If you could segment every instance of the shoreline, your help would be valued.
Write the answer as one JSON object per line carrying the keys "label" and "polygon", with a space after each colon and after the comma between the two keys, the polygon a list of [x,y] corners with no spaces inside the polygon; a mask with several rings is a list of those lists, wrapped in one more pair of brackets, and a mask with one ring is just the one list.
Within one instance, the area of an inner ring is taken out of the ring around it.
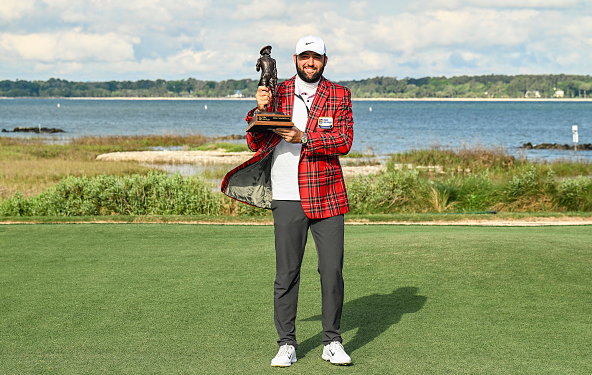
{"label": "shoreline", "polygon": [[[352,101],[358,101],[362,102],[375,101],[391,102],[404,101],[410,102],[415,101],[450,102],[545,102],[592,102],[592,98],[352,98]],[[255,100],[254,97],[233,98],[221,97],[0,97],[0,100],[14,100],[23,99],[46,100],[96,100],[115,101],[119,100],[140,101],[250,101]]]}

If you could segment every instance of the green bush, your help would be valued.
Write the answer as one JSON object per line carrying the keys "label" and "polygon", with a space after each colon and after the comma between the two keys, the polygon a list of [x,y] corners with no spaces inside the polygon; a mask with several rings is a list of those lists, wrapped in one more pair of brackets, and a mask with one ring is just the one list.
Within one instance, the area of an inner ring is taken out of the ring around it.
{"label": "green bush", "polygon": [[33,215],[48,216],[88,216],[99,215],[101,203],[98,199],[103,186],[97,183],[98,178],[94,179],[90,179],[85,176],[79,177],[73,177],[71,176],[64,179],[60,182],[37,196],[30,199],[33,207],[32,211]]}
{"label": "green bush", "polygon": [[585,177],[580,177],[573,179],[567,179],[560,182],[556,196],[556,202],[559,206],[571,211],[592,211],[592,180]]}
{"label": "green bush", "polygon": [[216,215],[220,213],[221,201],[202,180],[196,177],[183,178],[179,173],[171,176],[156,172],[152,172],[147,175],[134,175],[121,177],[101,175],[93,178],[81,177],[68,177],[39,195],[26,200],[18,193],[0,205],[0,215],[9,216],[26,216],[30,215],[49,216],[87,216],[116,214],[121,215],[186,215],[199,214]]}
{"label": "green bush", "polygon": [[[488,152],[481,150],[440,151],[421,150],[398,155],[387,162],[387,171],[380,174],[356,177],[346,183],[351,212],[355,214],[384,214],[393,213],[470,212],[491,210],[520,212],[565,211],[592,211],[592,180],[585,177],[572,178],[579,174],[589,175],[590,164],[565,163],[543,164],[515,160],[501,152]],[[170,176],[161,172],[152,172],[147,175],[136,174],[127,176],[101,175],[94,177],[68,177],[34,197],[26,198],[19,192],[0,203],[0,216],[66,216],[121,215],[191,215],[196,214],[242,216],[270,216],[272,212],[240,203],[212,190],[201,178],[194,176],[185,178],[178,174]],[[396,162],[403,162],[411,167],[403,167]],[[417,162],[426,163],[417,168]],[[428,163],[433,168],[425,168]]]}
{"label": "green bush", "polygon": [[548,168],[541,169],[531,165],[528,169],[523,169],[508,180],[497,181],[487,170],[477,174],[438,175],[407,169],[392,169],[381,174],[358,177],[349,182],[347,187],[351,213],[359,214],[381,214],[385,213],[470,212],[491,210],[524,212],[525,211],[592,211],[592,180],[584,177],[569,179],[557,183],[554,171]]}
{"label": "green bush", "polygon": [[1,202],[0,207],[0,216],[32,216],[32,211],[31,202],[27,199],[23,197],[21,192],[16,192],[11,198]]}
{"label": "green bush", "polygon": [[388,171],[384,173],[355,178],[348,186],[348,195],[350,202],[350,208],[353,213],[368,214],[403,212],[461,212],[492,209],[500,198],[499,189],[494,185],[487,172],[465,176],[460,176],[431,180],[424,176],[417,170],[402,169]]}
{"label": "green bush", "polygon": [[421,209],[421,202],[428,187],[428,182],[420,178],[418,170],[395,170],[375,175],[363,176],[355,178],[348,186],[348,195],[351,212],[368,214],[373,213],[411,212],[417,209]]}
{"label": "green bush", "polygon": [[470,175],[465,178],[458,178],[457,180],[458,187],[456,193],[456,198],[460,201],[456,207],[460,211],[464,211],[464,212],[488,210],[495,206],[495,205],[499,199],[499,194],[498,189],[494,184],[487,172],[483,172],[483,173]]}
{"label": "green bush", "polygon": [[504,201],[509,204],[508,208],[511,210],[519,209],[536,210],[546,210],[551,209],[550,205],[556,190],[555,172],[550,168],[545,175],[539,172],[534,166],[530,166],[529,168],[522,172],[513,176],[506,186],[503,192]]}
{"label": "green bush", "polygon": [[447,181],[431,181],[426,200],[429,210],[441,213],[449,211],[459,203],[457,198],[458,192],[458,187],[454,180],[449,180]]}

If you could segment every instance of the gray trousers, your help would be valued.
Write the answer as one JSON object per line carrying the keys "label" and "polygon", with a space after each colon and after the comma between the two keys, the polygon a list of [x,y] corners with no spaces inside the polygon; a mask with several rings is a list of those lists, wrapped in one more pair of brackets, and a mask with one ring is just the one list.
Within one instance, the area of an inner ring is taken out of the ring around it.
{"label": "gray trousers", "polygon": [[290,344],[297,347],[295,324],[296,319],[301,267],[309,228],[313,236],[318,256],[318,270],[321,282],[323,342],[325,346],[333,341],[342,342],[340,331],[340,324],[344,295],[344,284],[342,275],[344,246],[344,219],[343,215],[322,219],[309,219],[305,214],[299,201],[272,201],[271,205],[274,221],[276,260],[276,276],[274,286],[274,318],[278,336],[278,345]]}

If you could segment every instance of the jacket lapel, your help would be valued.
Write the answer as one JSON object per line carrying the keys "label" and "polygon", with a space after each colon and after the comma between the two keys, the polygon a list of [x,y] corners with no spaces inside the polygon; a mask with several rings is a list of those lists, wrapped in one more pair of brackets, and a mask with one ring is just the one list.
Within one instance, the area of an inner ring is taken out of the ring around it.
{"label": "jacket lapel", "polygon": [[285,90],[283,90],[282,97],[282,104],[279,105],[279,110],[285,114],[292,115],[294,101],[295,83],[295,76],[286,82]]}
{"label": "jacket lapel", "polygon": [[326,79],[323,77],[321,77],[321,81],[319,83],[311,108],[306,128],[307,131],[314,131],[315,127],[318,122],[318,118],[323,114],[323,110],[326,101],[329,95],[329,90]]}

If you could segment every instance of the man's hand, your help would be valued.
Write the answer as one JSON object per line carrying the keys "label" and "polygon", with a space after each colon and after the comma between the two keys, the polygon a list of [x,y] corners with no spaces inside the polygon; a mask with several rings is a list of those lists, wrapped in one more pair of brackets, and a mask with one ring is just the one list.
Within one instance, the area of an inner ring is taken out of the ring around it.
{"label": "man's hand", "polygon": [[264,111],[266,110],[265,106],[270,104],[272,99],[272,96],[270,91],[268,87],[263,86],[259,86],[256,94],[255,97],[257,101],[257,107],[259,111]]}
{"label": "man's hand", "polygon": [[277,134],[285,140],[290,143],[300,143],[302,137],[304,133],[302,131],[295,127],[290,127],[292,128],[277,128],[272,131]]}

